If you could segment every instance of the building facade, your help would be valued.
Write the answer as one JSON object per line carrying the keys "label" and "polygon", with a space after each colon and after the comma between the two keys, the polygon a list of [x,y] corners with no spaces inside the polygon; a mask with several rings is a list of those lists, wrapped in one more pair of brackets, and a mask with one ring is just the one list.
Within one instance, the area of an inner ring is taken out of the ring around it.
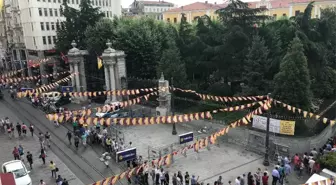
{"label": "building facade", "polygon": [[133,17],[134,15],[151,17],[158,20],[163,20],[163,15],[162,13],[171,9],[174,8],[174,4],[169,2],[163,1],[151,1],[135,0],[130,6],[130,12],[132,13]]}
{"label": "building facade", "polygon": [[[62,16],[60,7],[63,1],[64,0],[5,0],[3,11],[0,21],[1,25],[2,25],[0,29],[1,41],[3,48],[7,48],[7,55],[12,55],[11,60],[15,63],[21,63],[20,65],[12,66],[16,68],[23,67],[27,64],[27,60],[39,58],[43,58],[54,53],[54,46],[57,40],[56,32],[57,26],[57,22],[65,21],[65,17]],[[113,18],[114,15],[119,16],[121,15],[121,0],[91,0],[93,7],[99,7],[101,12],[103,12],[107,18]],[[81,2],[81,0],[68,0],[68,6],[78,9]]]}

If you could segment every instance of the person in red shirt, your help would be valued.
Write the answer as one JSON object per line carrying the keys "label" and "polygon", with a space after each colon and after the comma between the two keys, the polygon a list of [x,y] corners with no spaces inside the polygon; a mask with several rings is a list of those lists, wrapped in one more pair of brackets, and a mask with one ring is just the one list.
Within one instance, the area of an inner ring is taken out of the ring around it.
{"label": "person in red shirt", "polygon": [[17,147],[14,147],[14,149],[12,153],[14,157],[14,160],[20,160],[20,158],[19,151]]}
{"label": "person in red shirt", "polygon": [[262,177],[262,181],[263,185],[268,185],[268,179],[269,177],[266,172],[265,172],[263,176]]}

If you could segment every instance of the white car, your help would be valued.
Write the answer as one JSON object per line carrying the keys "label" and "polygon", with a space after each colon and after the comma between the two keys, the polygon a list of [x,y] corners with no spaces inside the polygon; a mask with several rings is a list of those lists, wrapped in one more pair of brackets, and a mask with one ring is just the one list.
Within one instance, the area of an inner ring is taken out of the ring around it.
{"label": "white car", "polygon": [[29,175],[30,171],[27,170],[24,164],[21,160],[14,160],[4,163],[2,166],[2,172],[5,173],[10,173],[14,174],[15,181],[16,185],[32,185],[32,181]]}

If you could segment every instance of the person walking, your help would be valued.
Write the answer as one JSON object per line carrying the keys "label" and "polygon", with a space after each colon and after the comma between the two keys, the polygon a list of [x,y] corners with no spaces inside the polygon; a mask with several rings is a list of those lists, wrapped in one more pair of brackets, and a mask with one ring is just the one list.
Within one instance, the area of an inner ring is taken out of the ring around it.
{"label": "person walking", "polygon": [[15,130],[14,125],[12,122],[10,125],[11,132],[10,137],[11,138],[15,137],[14,136],[14,132]]}
{"label": "person walking", "polygon": [[269,177],[267,173],[265,171],[264,174],[262,178],[262,181],[263,185],[268,185],[268,181]]}
{"label": "person walking", "polygon": [[41,148],[44,148],[44,136],[40,131],[38,138],[39,138],[39,143],[40,141]]}
{"label": "person walking", "polygon": [[39,185],[46,185],[46,184],[41,178]]}
{"label": "person walking", "polygon": [[78,149],[79,143],[79,139],[78,135],[75,135],[74,139],[74,143],[77,150]]}
{"label": "person walking", "polygon": [[21,159],[24,154],[24,150],[22,146],[23,145],[19,145],[18,150],[19,151],[20,159]]}
{"label": "person walking", "polygon": [[56,170],[57,172],[56,168],[56,164],[52,161],[50,161],[49,167],[51,171],[52,175],[52,177],[57,178],[57,177]]}
{"label": "person walking", "polygon": [[33,156],[32,155],[28,150],[27,155],[26,157],[30,167],[30,169],[34,169],[32,168],[33,160]]}
{"label": "person walking", "polygon": [[49,148],[51,147],[51,145],[50,141],[51,137],[50,133],[47,131],[45,135],[45,139],[46,143]]}
{"label": "person walking", "polygon": [[46,160],[45,162],[46,155],[45,151],[42,147],[40,153],[40,158],[42,159],[44,166],[46,162]]}
{"label": "person walking", "polygon": [[27,132],[27,127],[23,122],[21,126],[21,127],[23,135],[26,136]]}
{"label": "person walking", "polygon": [[12,150],[13,157],[14,155],[14,160],[20,160],[20,156],[19,151],[17,147],[14,147],[13,152]]}
{"label": "person walking", "polygon": [[185,185],[189,185],[190,181],[190,176],[188,172],[186,172],[185,177]]}
{"label": "person walking", "polygon": [[280,179],[280,175],[278,169],[278,167],[275,167],[275,169],[273,169],[272,174],[272,185],[276,185],[279,179]]}
{"label": "person walking", "polygon": [[19,122],[17,122],[16,127],[17,133],[18,131],[18,136],[21,137],[21,132],[22,134],[21,129],[22,127]]}
{"label": "person walking", "polygon": [[70,130],[69,129],[66,135],[69,141],[69,144],[72,145],[71,138],[72,140],[72,134]]}
{"label": "person walking", "polygon": [[11,139],[12,139],[12,127],[11,129],[10,125],[8,125],[7,128],[8,137]]}
{"label": "person walking", "polygon": [[34,134],[34,126],[31,124],[30,123],[29,130],[30,131],[32,138]]}
{"label": "person walking", "polygon": [[64,177],[63,182],[61,185],[69,185],[67,180],[66,180]]}

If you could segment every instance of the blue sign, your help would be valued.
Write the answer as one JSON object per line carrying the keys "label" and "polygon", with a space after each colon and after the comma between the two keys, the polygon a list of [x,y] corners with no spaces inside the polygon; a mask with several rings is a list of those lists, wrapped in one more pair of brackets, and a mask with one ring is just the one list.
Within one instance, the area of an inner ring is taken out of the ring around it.
{"label": "blue sign", "polygon": [[75,89],[71,86],[62,86],[61,91],[64,92],[73,92],[73,89]]}
{"label": "blue sign", "polygon": [[136,159],[137,154],[136,153],[136,148],[129,148],[131,149],[124,150],[116,153],[116,161],[119,162],[129,161],[135,159]]}
{"label": "blue sign", "polygon": [[29,91],[33,92],[35,90],[32,88],[21,88],[21,92],[24,92]]}
{"label": "blue sign", "polygon": [[182,144],[190,142],[194,140],[194,136],[193,132],[189,132],[184,134],[179,135],[179,143]]}

